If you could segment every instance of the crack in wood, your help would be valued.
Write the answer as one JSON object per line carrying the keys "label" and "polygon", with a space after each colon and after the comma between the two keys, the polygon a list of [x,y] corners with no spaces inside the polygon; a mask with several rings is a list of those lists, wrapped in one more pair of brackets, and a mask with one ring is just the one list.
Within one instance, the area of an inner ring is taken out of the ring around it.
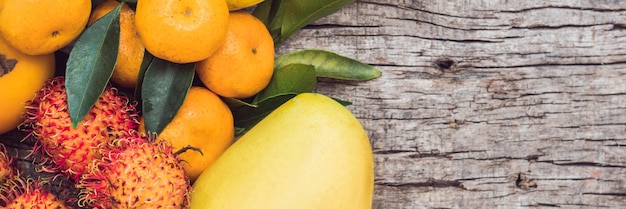
{"label": "crack in wood", "polygon": [[313,23],[315,24],[310,24],[303,27],[302,29],[309,30],[317,31],[320,30],[329,29],[327,30],[339,29],[352,28],[350,29],[357,28],[379,28],[383,26],[377,25],[352,25],[334,24],[326,23],[318,24]]}
{"label": "crack in wood", "polygon": [[523,207],[555,207],[559,208],[562,207],[558,204],[549,203],[545,203],[537,202],[539,203],[528,205],[523,205]]}
{"label": "crack in wood", "polygon": [[620,7],[613,8],[609,7],[605,8],[583,7],[579,6],[567,6],[549,5],[545,5],[543,6],[530,7],[526,8],[513,10],[486,10],[488,11],[492,11],[502,13],[524,13],[530,11],[536,10],[551,9],[564,9],[578,11],[585,11],[606,12],[626,12],[626,8],[618,8]]}
{"label": "crack in wood", "polygon": [[585,195],[598,195],[607,196],[611,196],[626,197],[626,192],[624,193],[595,193],[588,192],[584,193],[581,194]]}
{"label": "crack in wood", "polygon": [[383,186],[400,187],[418,187],[439,188],[445,188],[449,187],[467,190],[463,185],[461,181],[453,180],[455,181],[438,180],[432,179],[430,179],[424,182],[418,182],[396,183],[385,182],[381,183],[377,183],[375,184]]}
{"label": "crack in wood", "polygon": [[598,167],[617,168],[626,168],[626,165],[616,165],[603,163],[593,162],[566,162],[548,161],[538,161],[541,162],[545,162],[560,166],[567,166],[586,167]]}
{"label": "crack in wood", "polygon": [[[472,19],[497,19],[497,17],[491,16],[465,16],[455,15],[451,13],[447,13],[437,12],[430,10],[424,9],[424,7],[420,6],[418,1],[393,1],[394,4],[383,2],[377,1],[363,0],[358,2],[361,3],[380,6],[383,7],[393,8],[394,7],[409,11],[414,12],[416,11],[433,15],[437,15],[447,17],[459,18]],[[407,2],[412,4],[408,6]]]}
{"label": "crack in wood", "polygon": [[606,24],[602,23],[604,24],[572,24],[554,25],[550,25],[540,24],[524,26],[514,26],[510,29],[521,29],[540,30],[558,30],[562,29],[579,28],[585,28],[597,26],[608,25],[613,25],[611,24]]}
{"label": "crack in wood", "polygon": [[612,28],[608,31],[622,30],[626,30],[626,24],[620,23],[614,23]]}

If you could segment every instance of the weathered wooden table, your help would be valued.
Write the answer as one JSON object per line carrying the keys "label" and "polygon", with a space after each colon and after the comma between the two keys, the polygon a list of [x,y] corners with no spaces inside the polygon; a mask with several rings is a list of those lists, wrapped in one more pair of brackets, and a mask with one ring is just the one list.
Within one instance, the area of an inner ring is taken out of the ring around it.
{"label": "weathered wooden table", "polygon": [[361,0],[302,30],[278,48],[279,54],[300,49],[320,48],[330,50],[375,66],[384,72],[381,78],[366,82],[340,82],[332,80],[322,80],[315,91],[353,102],[349,107],[368,131],[375,155],[376,186],[373,209],[412,208],[626,208],[626,1],[612,0],[538,0],[516,1],[481,0],[470,1],[452,0],[444,1],[422,0]]}

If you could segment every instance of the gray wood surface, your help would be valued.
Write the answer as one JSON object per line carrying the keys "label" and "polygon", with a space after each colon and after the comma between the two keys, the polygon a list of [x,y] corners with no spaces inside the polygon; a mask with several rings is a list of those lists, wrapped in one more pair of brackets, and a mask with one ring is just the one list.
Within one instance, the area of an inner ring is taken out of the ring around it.
{"label": "gray wood surface", "polygon": [[[278,54],[301,49],[325,49],[372,64],[384,72],[381,78],[365,82],[344,82],[322,79],[315,91],[353,102],[349,107],[368,131],[375,155],[376,175],[373,209],[412,208],[626,208],[626,0],[528,0],[524,1],[486,0],[465,1],[457,0],[360,0],[336,13],[305,28],[279,47]],[[21,159],[20,165],[27,167],[31,162]],[[13,144],[22,152],[27,146]]]}
{"label": "gray wood surface", "polygon": [[343,83],[325,79],[316,91],[354,102],[350,107],[369,132],[375,155],[376,183],[373,209],[411,208],[626,208],[626,1],[605,0],[513,1],[484,0],[468,1],[453,0],[433,1],[361,0],[305,29],[282,45],[278,53],[309,48],[319,48],[334,51],[378,67],[384,72],[381,78],[367,82]]}

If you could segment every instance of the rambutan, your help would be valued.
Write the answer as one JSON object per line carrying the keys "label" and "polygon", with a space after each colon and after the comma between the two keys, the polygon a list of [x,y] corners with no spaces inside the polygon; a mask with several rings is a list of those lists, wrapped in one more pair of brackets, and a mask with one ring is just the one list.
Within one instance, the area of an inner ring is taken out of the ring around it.
{"label": "rambutan", "polygon": [[36,209],[47,209],[51,208],[60,209],[70,208],[65,201],[60,198],[43,187],[44,182],[29,178],[25,179],[17,175],[5,183],[0,189],[0,203],[7,209],[23,209],[27,208]]}
{"label": "rambutan", "polygon": [[173,153],[170,145],[165,141],[153,142],[149,140],[138,140],[134,138],[124,138],[117,146],[113,146],[108,152],[104,153],[102,158],[95,161],[88,173],[84,174],[76,186],[80,191],[78,202],[79,206],[87,206],[97,208],[187,208],[190,198],[191,185],[177,155]]}
{"label": "rambutan", "polygon": [[13,167],[13,158],[10,157],[8,153],[4,144],[0,144],[0,184],[11,178],[15,175],[16,171],[15,167]]}
{"label": "rambutan", "polygon": [[52,172],[60,171],[71,179],[77,181],[93,160],[101,157],[99,151],[100,147],[109,143],[115,139],[137,134],[138,120],[138,114],[135,107],[137,103],[130,103],[128,98],[118,93],[117,89],[108,84],[97,101],[76,128],[72,128],[67,99],[64,76],[57,76],[47,82],[43,88],[37,93],[36,97],[27,104],[27,112],[28,116],[23,126],[32,128],[33,133],[37,141],[32,153],[40,152],[50,163],[46,163],[41,170]]}

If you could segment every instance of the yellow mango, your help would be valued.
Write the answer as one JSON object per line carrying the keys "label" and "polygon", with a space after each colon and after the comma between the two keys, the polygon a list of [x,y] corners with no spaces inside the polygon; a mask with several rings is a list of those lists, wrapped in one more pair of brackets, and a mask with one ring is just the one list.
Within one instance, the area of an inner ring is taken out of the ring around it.
{"label": "yellow mango", "polygon": [[327,96],[313,93],[303,93],[286,102],[251,129],[230,147],[207,169],[195,181],[191,195],[191,209],[353,209],[371,209],[374,183],[373,156],[371,146],[365,131],[359,122],[349,110]]}

